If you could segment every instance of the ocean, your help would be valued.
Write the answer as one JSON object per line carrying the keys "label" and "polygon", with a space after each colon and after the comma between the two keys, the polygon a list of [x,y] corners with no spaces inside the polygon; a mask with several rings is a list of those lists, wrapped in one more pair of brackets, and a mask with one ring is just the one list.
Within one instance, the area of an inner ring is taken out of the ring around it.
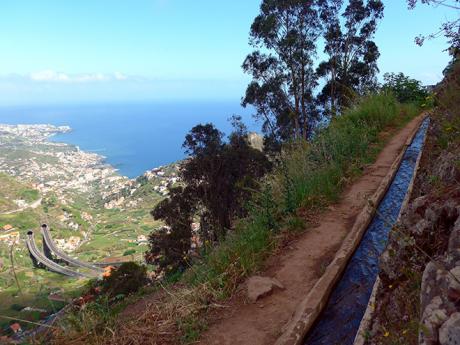
{"label": "ocean", "polygon": [[251,131],[261,131],[251,115],[253,110],[242,108],[237,101],[205,102],[167,102],[71,105],[0,107],[0,123],[7,124],[39,124],[66,125],[72,127],[72,132],[53,136],[52,140],[75,145],[86,151],[94,152],[106,157],[106,162],[118,169],[121,174],[132,178],[136,177],[150,169],[176,161],[185,157],[182,145],[185,135],[195,124],[212,122],[218,128],[228,135],[231,130],[231,126],[228,120],[233,114],[241,115]]}

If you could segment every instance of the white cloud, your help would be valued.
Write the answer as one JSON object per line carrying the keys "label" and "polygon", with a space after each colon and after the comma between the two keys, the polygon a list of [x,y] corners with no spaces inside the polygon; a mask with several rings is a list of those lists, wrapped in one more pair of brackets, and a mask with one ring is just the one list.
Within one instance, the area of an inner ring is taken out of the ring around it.
{"label": "white cloud", "polygon": [[94,74],[83,74],[74,76],[71,80],[77,82],[85,82],[102,81],[106,81],[111,79],[112,78],[108,75],[105,75],[101,73],[96,73]]}
{"label": "white cloud", "polygon": [[76,74],[68,74],[51,70],[45,70],[41,71],[30,73],[29,78],[30,80],[38,82],[54,82],[77,83],[97,82],[112,81],[114,80],[119,81],[129,80],[128,76],[120,72],[116,72],[111,74],[98,73]]}
{"label": "white cloud", "polygon": [[30,79],[36,81],[68,81],[70,80],[69,76],[63,73],[59,73],[51,70],[45,70],[43,71],[35,72],[30,74]]}

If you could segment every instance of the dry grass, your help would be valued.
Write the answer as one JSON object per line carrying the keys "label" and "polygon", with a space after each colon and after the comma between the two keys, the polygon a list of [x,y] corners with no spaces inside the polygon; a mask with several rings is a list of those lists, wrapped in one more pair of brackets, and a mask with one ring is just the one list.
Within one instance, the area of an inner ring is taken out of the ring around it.
{"label": "dry grass", "polygon": [[164,345],[195,342],[205,327],[203,316],[205,311],[224,307],[213,302],[215,293],[206,284],[190,287],[179,285],[168,287],[162,286],[160,291],[154,294],[154,298],[144,304],[142,303],[135,307],[119,314],[108,315],[112,310],[103,306],[104,302],[94,302],[90,305],[69,315],[52,334],[52,340],[37,340],[36,344],[70,345]]}
{"label": "dry grass", "polygon": [[[206,328],[207,318],[211,311],[222,307],[216,302],[232,295],[244,279],[262,266],[265,259],[275,250],[285,234],[282,230],[289,228],[293,233],[304,226],[294,212],[301,207],[303,213],[333,201],[354,174],[351,168],[364,165],[373,161],[372,146],[380,143],[379,132],[407,121],[415,115],[417,109],[403,109],[389,94],[380,94],[365,99],[332,124],[328,129],[324,129],[312,143],[302,143],[303,147],[297,147],[285,157],[285,168],[272,178],[274,182],[266,186],[251,205],[253,209],[247,219],[240,220],[235,228],[222,243],[204,256],[201,261],[192,266],[181,279],[181,284],[162,286],[150,303],[128,314],[113,312],[117,308],[122,309],[127,302],[120,302],[121,306],[107,306],[99,302],[66,318],[61,331],[56,333],[52,345],[78,345],[82,344],[107,345],[122,345],[195,343]],[[288,174],[286,180],[283,172]]]}

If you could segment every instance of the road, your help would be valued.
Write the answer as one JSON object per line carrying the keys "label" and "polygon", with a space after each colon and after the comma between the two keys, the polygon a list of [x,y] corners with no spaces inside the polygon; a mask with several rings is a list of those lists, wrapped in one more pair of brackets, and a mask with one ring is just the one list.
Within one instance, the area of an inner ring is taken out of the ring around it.
{"label": "road", "polygon": [[91,278],[94,276],[87,274],[78,272],[59,265],[46,257],[41,251],[37,248],[34,236],[34,232],[30,230],[27,234],[26,241],[28,249],[31,254],[38,262],[42,264],[50,270],[57,273],[72,277],[84,277]]}
{"label": "road", "polygon": [[28,205],[14,210],[1,213],[1,215],[7,215],[16,213],[21,212],[27,209],[35,209],[39,206],[41,205],[42,199],[41,197],[40,199],[39,199]]}
{"label": "road", "polygon": [[52,239],[49,228],[48,226],[42,226],[41,231],[43,238],[46,244],[50,250],[57,258],[61,259],[69,264],[73,266],[78,267],[89,269],[98,273],[103,273],[104,271],[102,268],[94,266],[94,265],[74,259],[62,251],[57,247]]}

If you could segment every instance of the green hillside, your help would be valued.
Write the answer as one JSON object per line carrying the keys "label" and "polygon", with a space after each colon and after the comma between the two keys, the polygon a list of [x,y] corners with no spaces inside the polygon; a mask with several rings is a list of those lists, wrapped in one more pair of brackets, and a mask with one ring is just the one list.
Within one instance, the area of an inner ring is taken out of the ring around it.
{"label": "green hillside", "polygon": [[[0,240],[0,315],[35,321],[61,308],[65,303],[49,301],[49,293],[57,293],[67,299],[77,295],[82,287],[86,284],[86,279],[73,279],[40,269],[33,268],[25,243],[25,233],[30,229],[38,230],[40,224],[45,222],[50,225],[54,239],[68,240],[72,236],[81,238],[82,244],[69,254],[85,261],[99,262],[105,259],[121,257],[129,254],[129,259],[141,260],[147,247],[144,242],[139,243],[138,236],[147,236],[159,223],[154,221],[149,212],[152,206],[164,197],[153,190],[159,181],[154,179],[145,181],[132,195],[127,196],[126,203],[137,200],[125,209],[106,209],[101,206],[96,206],[80,195],[75,195],[70,203],[64,205],[54,194],[42,195],[29,184],[20,182],[15,178],[0,172],[0,229],[7,225],[12,227],[11,231],[0,230],[0,236],[19,233],[20,237],[19,244]],[[13,255],[13,262],[19,285],[15,281],[10,258],[10,251]],[[9,319],[0,319],[0,328],[8,327]],[[23,200],[27,205],[22,209],[13,200]],[[27,206],[42,199],[33,209]],[[40,236],[35,236],[40,248],[42,243]],[[24,310],[27,306],[33,310]]]}

